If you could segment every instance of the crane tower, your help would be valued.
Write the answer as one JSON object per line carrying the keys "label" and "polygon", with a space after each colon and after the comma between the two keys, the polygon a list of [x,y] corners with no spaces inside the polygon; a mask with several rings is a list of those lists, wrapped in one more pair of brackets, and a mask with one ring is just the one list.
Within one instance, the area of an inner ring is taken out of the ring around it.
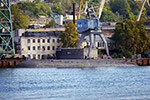
{"label": "crane tower", "polygon": [[0,60],[4,54],[9,54],[13,55],[15,54],[14,45],[13,33],[12,24],[11,13],[10,4],[10,0],[0,0]]}

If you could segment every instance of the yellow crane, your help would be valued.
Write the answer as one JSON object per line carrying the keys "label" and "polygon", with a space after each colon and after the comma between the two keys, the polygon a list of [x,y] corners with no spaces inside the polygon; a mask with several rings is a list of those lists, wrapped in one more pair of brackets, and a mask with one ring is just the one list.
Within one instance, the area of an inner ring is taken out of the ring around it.
{"label": "yellow crane", "polygon": [[101,16],[105,2],[105,0],[100,0],[99,6],[96,14],[100,20]]}
{"label": "yellow crane", "polygon": [[81,8],[83,4],[83,0],[79,0],[79,4],[78,13],[78,19],[80,19],[80,16]]}
{"label": "yellow crane", "polygon": [[147,2],[148,6],[150,6],[149,1],[150,0],[144,0],[141,8],[137,19],[136,21],[140,21],[140,20],[142,13],[143,10],[146,2]]}
{"label": "yellow crane", "polygon": [[[88,1],[90,0],[83,0],[79,0],[79,6],[78,10],[79,14],[78,15],[78,19],[80,19],[80,14],[82,9],[81,9],[83,5],[83,2],[85,1],[85,7],[84,12],[86,15],[86,11],[88,7]],[[100,19],[104,5],[106,0],[100,0],[99,6],[96,14],[99,19]]]}

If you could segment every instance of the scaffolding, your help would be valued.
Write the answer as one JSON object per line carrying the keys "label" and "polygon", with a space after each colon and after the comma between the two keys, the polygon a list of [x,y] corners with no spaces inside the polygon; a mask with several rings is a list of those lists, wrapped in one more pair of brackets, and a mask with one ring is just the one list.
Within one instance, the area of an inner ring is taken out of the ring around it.
{"label": "scaffolding", "polygon": [[13,33],[12,24],[11,13],[10,4],[10,0],[0,0],[0,60],[3,56],[3,55],[7,54],[14,55],[15,53],[14,44]]}

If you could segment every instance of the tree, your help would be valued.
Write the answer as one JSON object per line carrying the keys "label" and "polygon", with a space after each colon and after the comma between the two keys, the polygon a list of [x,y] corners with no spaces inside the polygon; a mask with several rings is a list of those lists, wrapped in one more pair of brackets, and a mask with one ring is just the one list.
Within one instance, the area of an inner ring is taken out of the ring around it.
{"label": "tree", "polygon": [[62,15],[64,14],[64,12],[62,8],[60,3],[56,4],[55,3],[52,7],[52,11],[57,14]]}
{"label": "tree", "polygon": [[118,12],[121,16],[122,14],[124,18],[129,18],[130,9],[131,9],[129,4],[127,0],[111,0],[110,3],[111,9],[114,13]]}
{"label": "tree", "polygon": [[54,20],[51,20],[50,22],[46,24],[46,28],[49,28],[55,26],[56,24]]}
{"label": "tree", "polygon": [[104,7],[103,10],[102,14],[101,21],[119,21],[118,15],[117,17],[111,10],[110,5],[106,2]]}
{"label": "tree", "polygon": [[27,15],[23,15],[21,12],[21,11],[17,5],[13,5],[11,6],[11,10],[13,17],[13,28],[14,30],[20,28],[27,28],[27,26],[28,26],[30,21],[30,17]]}
{"label": "tree", "polygon": [[116,47],[119,51],[123,53],[124,56],[129,55],[140,54],[144,52],[146,50],[150,48],[150,36],[148,35],[142,22],[136,22],[126,19],[126,20],[117,25],[115,30],[113,31],[115,32],[113,36],[112,37],[112,38],[115,42],[116,43]]}
{"label": "tree", "polygon": [[71,47],[72,48],[76,48],[77,46],[77,44],[79,40],[78,35],[79,37],[79,33],[77,33],[75,25],[74,26],[73,21],[71,21],[67,24],[65,24],[65,30],[66,31],[62,32],[63,33],[58,36],[61,38],[61,43],[62,41],[63,45],[62,47],[66,48]]}
{"label": "tree", "polygon": [[62,0],[43,0],[50,3],[57,3],[61,1]]}
{"label": "tree", "polygon": [[45,3],[40,2],[40,0],[35,1],[37,2],[24,1],[20,2],[17,4],[19,7],[20,10],[21,8],[22,12],[24,12],[26,15],[27,13],[30,17],[35,18],[33,17],[38,17],[42,15],[46,16],[50,16],[49,15],[51,11],[50,7]]}

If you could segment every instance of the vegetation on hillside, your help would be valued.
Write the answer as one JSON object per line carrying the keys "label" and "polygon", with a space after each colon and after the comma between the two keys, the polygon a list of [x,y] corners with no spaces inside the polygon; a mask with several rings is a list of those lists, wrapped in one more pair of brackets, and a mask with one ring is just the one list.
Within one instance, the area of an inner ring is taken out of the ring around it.
{"label": "vegetation on hillside", "polygon": [[[30,16],[31,18],[35,18],[41,16],[49,16],[50,18],[50,12],[54,12],[54,13],[63,15],[68,14],[72,14],[72,4],[73,2],[76,3],[76,11],[78,11],[79,0],[45,0],[45,2],[41,2],[41,0],[35,0],[35,2],[25,1],[19,2],[17,5],[23,14]],[[142,1],[124,0],[110,0],[110,1],[108,4],[106,1],[102,14],[101,21],[122,21],[125,19],[136,20],[139,13],[140,9],[142,5]],[[150,8],[146,3],[145,8],[142,14],[142,18],[145,20],[150,20]],[[98,7],[99,3],[100,0],[83,0],[83,4],[86,2],[84,1],[89,1],[89,5],[93,5],[94,7]],[[94,9],[97,10],[97,8]],[[51,6],[48,5],[50,4]],[[83,5],[82,8],[84,7]],[[84,18],[83,16],[82,18]]]}
{"label": "vegetation on hillside", "polygon": [[22,13],[18,6],[16,5],[12,5],[11,8],[11,12],[13,16],[12,18],[13,24],[13,29],[15,30],[16,29],[23,28],[27,28],[30,23],[30,17],[28,15],[24,14],[22,14]]}

